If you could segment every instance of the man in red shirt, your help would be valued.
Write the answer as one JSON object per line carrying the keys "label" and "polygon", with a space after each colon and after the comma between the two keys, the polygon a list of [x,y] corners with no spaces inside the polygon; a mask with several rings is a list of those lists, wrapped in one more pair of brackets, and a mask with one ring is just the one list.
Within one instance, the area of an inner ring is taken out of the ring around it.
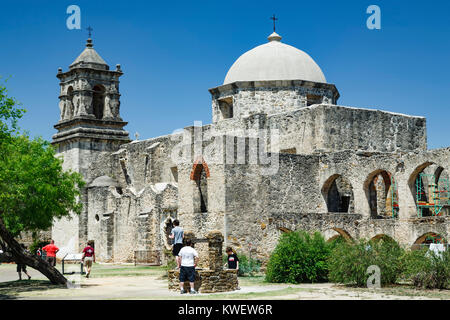
{"label": "man in red shirt", "polygon": [[54,244],[54,239],[53,241],[52,239],[50,244],[43,247],[42,250],[44,250],[46,253],[47,257],[47,261],[51,266],[55,266],[56,264],[56,254],[59,250],[59,248],[55,245]]}
{"label": "man in red shirt", "polygon": [[90,278],[89,277],[91,271],[92,263],[95,263],[95,252],[94,250],[92,241],[88,241],[87,246],[83,249],[83,253],[82,260],[84,263],[84,267],[86,274],[86,278]]}

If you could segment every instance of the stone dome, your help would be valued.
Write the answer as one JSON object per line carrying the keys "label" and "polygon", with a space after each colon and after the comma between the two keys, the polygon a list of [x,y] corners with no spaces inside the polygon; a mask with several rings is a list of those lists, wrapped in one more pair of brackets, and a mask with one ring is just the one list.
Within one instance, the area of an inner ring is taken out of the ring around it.
{"label": "stone dome", "polygon": [[265,44],[258,46],[240,56],[234,63],[229,70],[226,76],[223,85],[238,81],[256,81],[279,80],[302,80],[315,82],[326,83],[326,79],[321,69],[308,54],[294,47],[281,42],[281,36],[274,32],[268,38],[269,42]]}
{"label": "stone dome", "polygon": [[89,38],[86,43],[86,47],[84,50],[69,67],[70,69],[79,66],[84,66],[107,70],[110,68],[107,64],[95,50],[93,47],[92,39]]}

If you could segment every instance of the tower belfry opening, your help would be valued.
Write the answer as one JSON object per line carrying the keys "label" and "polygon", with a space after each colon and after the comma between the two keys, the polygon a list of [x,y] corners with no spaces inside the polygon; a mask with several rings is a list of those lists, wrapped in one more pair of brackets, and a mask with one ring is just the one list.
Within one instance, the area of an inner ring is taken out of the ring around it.
{"label": "tower belfry opening", "polygon": [[105,88],[101,85],[95,85],[93,89],[93,112],[95,116],[96,119],[102,119],[104,114],[105,100]]}

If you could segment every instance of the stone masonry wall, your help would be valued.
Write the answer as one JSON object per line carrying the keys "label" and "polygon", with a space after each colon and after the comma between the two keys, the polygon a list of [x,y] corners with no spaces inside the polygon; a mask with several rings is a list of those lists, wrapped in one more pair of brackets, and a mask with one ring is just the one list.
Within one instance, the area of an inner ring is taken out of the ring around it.
{"label": "stone masonry wall", "polygon": [[[208,245],[208,251],[209,269],[196,269],[196,277],[194,286],[195,290],[201,293],[223,292],[236,290],[238,287],[237,270],[224,270],[222,260],[222,246],[224,239],[222,233],[216,230],[208,233],[205,239],[193,239],[193,243],[207,241]],[[169,290],[179,290],[179,270],[168,270],[168,284]],[[190,285],[187,280],[184,284],[184,288],[187,292],[190,291]]]}

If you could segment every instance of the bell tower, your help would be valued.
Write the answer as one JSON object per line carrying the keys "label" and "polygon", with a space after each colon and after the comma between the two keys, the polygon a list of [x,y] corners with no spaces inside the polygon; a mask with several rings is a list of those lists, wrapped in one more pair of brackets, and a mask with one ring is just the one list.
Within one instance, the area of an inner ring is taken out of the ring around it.
{"label": "bell tower", "polygon": [[59,98],[60,118],[59,122],[54,126],[59,132],[53,136],[53,143],[61,147],[72,141],[93,141],[105,143],[104,148],[114,151],[120,144],[129,142],[128,132],[122,129],[127,124],[120,116],[120,106],[119,77],[123,75],[120,65],[116,65],[116,70],[111,71],[106,63],[93,48],[92,39],[88,39],[85,49],[69,67],[68,71],[64,72],[59,67],[57,77],[60,81],[60,94]]}
{"label": "bell tower", "polygon": [[[83,51],[69,67],[68,71],[64,72],[60,67],[56,76],[60,81],[60,92],[59,99],[60,119],[54,127],[58,131],[52,138],[52,144],[56,146],[58,155],[63,156],[63,169],[81,173],[88,184],[95,178],[91,176],[90,164],[96,160],[101,155],[117,151],[122,144],[130,142],[129,133],[122,128],[128,123],[123,121],[120,115],[120,104],[119,79],[123,74],[119,63],[114,71],[110,70],[108,65],[93,48],[92,38],[89,38]],[[59,244],[62,254],[70,252],[77,252],[87,239],[87,230],[86,226],[87,210],[79,216],[75,216],[71,219],[62,219],[54,222],[52,230],[52,236]],[[83,192],[81,201],[86,202],[87,193]]]}

